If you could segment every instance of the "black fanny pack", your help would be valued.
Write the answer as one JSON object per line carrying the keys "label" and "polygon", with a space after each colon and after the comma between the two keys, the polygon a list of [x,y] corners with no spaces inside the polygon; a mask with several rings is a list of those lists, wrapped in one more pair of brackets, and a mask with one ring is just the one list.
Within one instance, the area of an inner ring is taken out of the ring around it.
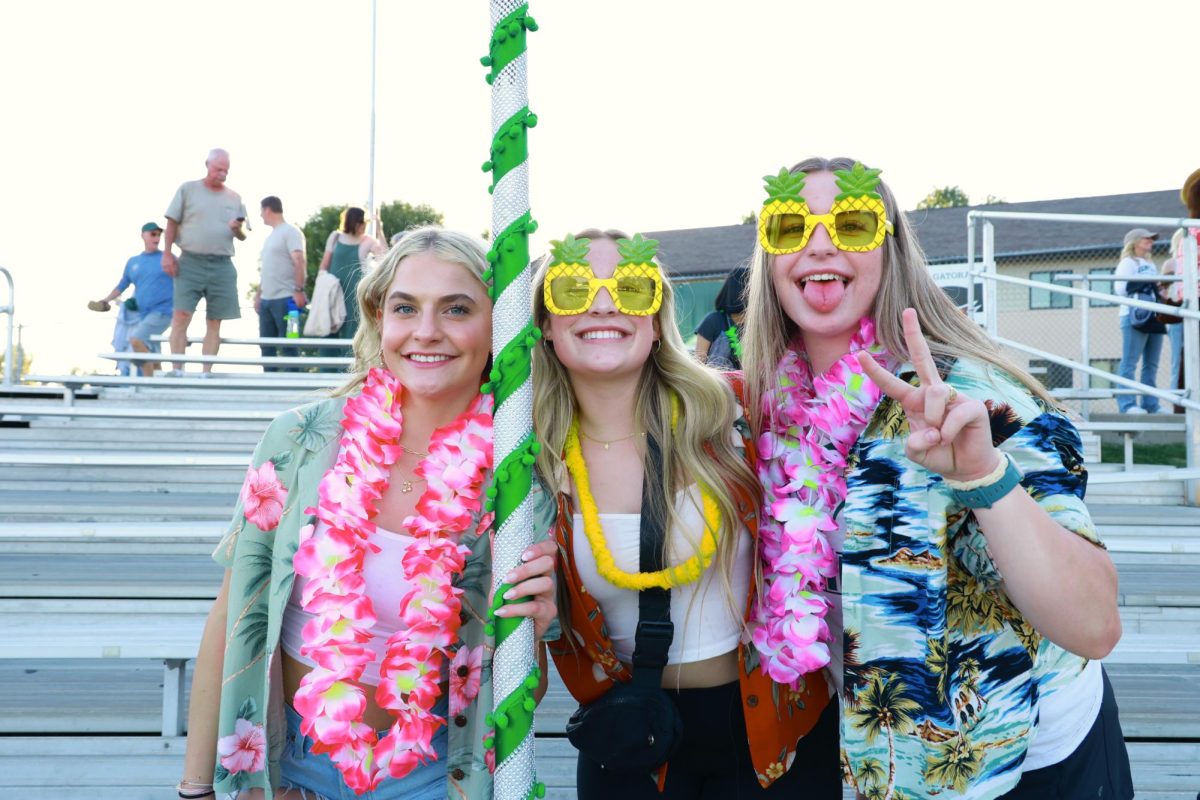
{"label": "black fanny pack", "polygon": [[[636,630],[632,681],[617,684],[595,702],[579,706],[566,725],[567,738],[581,753],[615,773],[645,773],[655,770],[673,755],[682,739],[683,724],[677,707],[661,687],[663,671],[673,637],[673,624],[670,620],[670,592],[666,589],[654,588],[639,592],[639,622]],[[657,571],[663,568],[664,530],[658,507],[648,496],[649,480],[643,480],[639,566],[642,571]],[[646,439],[652,469],[661,474],[661,450],[652,437]]]}

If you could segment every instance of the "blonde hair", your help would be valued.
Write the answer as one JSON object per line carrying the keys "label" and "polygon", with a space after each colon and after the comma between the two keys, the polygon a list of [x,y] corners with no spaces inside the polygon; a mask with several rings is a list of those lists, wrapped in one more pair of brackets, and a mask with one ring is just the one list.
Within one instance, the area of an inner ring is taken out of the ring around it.
{"label": "blonde hair", "polygon": [[[649,482],[649,495],[666,521],[667,549],[678,520],[672,500],[676,492],[696,482],[710,489],[720,508],[722,532],[736,532],[743,523],[733,493],[734,486],[757,504],[760,492],[757,480],[733,445],[730,428],[737,417],[736,400],[723,375],[697,362],[686,347],[676,325],[673,288],[661,263],[664,299],[655,317],[660,345],[655,347],[644,365],[637,385],[634,418],[660,446],[663,460],[661,473],[651,470],[647,455],[643,460],[644,480]],[[557,358],[551,342],[544,339],[533,349],[535,428],[542,446],[535,463],[545,482],[556,489],[567,480],[562,455],[568,431],[577,413],[577,404],[567,370]],[[722,535],[719,539],[715,562],[738,620],[742,617],[744,598],[733,598],[731,580],[738,536]],[[549,266],[549,258],[541,259],[533,284],[534,323],[544,331],[549,320],[542,289]],[[589,229],[575,235],[579,238],[616,240],[629,237],[620,231]],[[678,397],[679,410],[677,423],[672,426],[672,396]]]}
{"label": "blonde hair", "polygon": [[411,230],[372,267],[364,264],[364,274],[357,287],[360,324],[353,341],[353,362],[350,378],[331,394],[335,396],[351,394],[360,387],[370,369],[382,363],[382,349],[380,312],[400,264],[406,257],[429,252],[442,260],[463,266],[486,288],[484,274],[487,269],[486,253],[481,243],[473,237],[466,234],[433,226],[425,226]]}
{"label": "blonde hair", "polygon": [[[891,189],[881,180],[876,190],[882,196],[887,216],[894,224],[894,234],[884,238],[881,281],[872,309],[878,341],[894,356],[907,362],[910,358],[903,335],[902,310],[914,307],[933,356],[941,361],[962,358],[985,362],[1011,375],[1048,406],[1058,407],[1041,383],[1005,356],[979,327],[960,311],[933,279],[905,214],[900,210]],[[748,415],[756,432],[763,430],[762,399],[776,379],[775,368],[800,331],[796,323],[783,312],[772,281],[773,258],[756,242],[752,258],[746,312],[743,364],[746,370]],[[856,159],[812,157],[792,166],[791,172],[817,173],[853,168]]]}

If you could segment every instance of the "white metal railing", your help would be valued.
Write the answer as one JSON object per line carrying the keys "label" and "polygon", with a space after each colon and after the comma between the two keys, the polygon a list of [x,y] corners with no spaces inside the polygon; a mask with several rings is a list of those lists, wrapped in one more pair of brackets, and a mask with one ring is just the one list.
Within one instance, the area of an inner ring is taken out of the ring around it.
{"label": "white metal railing", "polygon": [[8,303],[0,306],[0,313],[7,315],[6,326],[6,340],[3,379],[3,386],[11,386],[13,382],[14,369],[13,365],[14,355],[13,332],[15,309],[15,290],[13,278],[7,269],[0,267],[0,274],[3,274],[8,286]]}
{"label": "white metal railing", "polygon": [[[973,278],[967,282],[968,308],[974,308],[974,279],[980,279],[984,288],[984,316],[987,332],[998,344],[1109,382],[1184,407],[1184,432],[1187,467],[1181,470],[1165,470],[1164,474],[1177,475],[1176,480],[1188,480],[1188,502],[1200,503],[1200,480],[1196,479],[1200,465],[1200,297],[1198,293],[1197,245],[1194,236],[1183,236],[1180,256],[1183,287],[1183,307],[1143,301],[1124,296],[999,274],[997,270],[994,220],[1040,221],[1064,224],[1098,224],[1156,228],[1162,230],[1200,228],[1200,219],[1040,213],[972,210],[968,212],[967,263]],[[1182,317],[1184,386],[1182,391],[1162,390],[1092,366],[1089,362],[1087,318],[1091,300],[1152,310]],[[1083,298],[1081,361],[1076,361],[1021,342],[999,336],[997,293],[997,283],[1021,286]],[[1153,423],[1130,420],[1126,425],[1133,431]],[[1131,470],[1121,474],[1128,480],[1141,480],[1141,476]],[[1113,275],[1095,276],[1094,280],[1117,281]],[[981,259],[977,260],[977,242],[982,245]]]}

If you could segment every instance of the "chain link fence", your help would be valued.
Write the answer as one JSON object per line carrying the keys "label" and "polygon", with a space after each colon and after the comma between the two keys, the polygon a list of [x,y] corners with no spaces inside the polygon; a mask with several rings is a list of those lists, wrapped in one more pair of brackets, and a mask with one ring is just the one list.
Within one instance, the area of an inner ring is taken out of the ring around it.
{"label": "chain link fence", "polygon": [[[994,319],[994,335],[1044,351],[1044,356],[1010,348],[1008,354],[1064,399],[1064,405],[1088,419],[1093,414],[1117,413],[1115,394],[1133,392],[1103,375],[1089,374],[1053,360],[1049,355],[1084,364],[1109,375],[1119,374],[1123,343],[1120,319],[1121,299],[1115,296],[1113,274],[1121,257],[1121,240],[1134,225],[1114,217],[1111,224],[1097,217],[1098,224],[1044,218],[1064,215],[1029,215],[1029,219],[1014,215],[986,220],[992,227],[992,258],[999,281],[991,282],[977,275],[975,294],[983,281],[992,285],[985,292],[988,310],[977,296],[975,302],[981,320]],[[1183,389],[1183,325],[1171,325],[1168,334],[1157,335],[1161,347],[1152,385],[1161,389]],[[1170,236],[1178,225],[1163,224],[1154,228],[1161,234],[1148,258],[1161,268],[1170,257]],[[1107,295],[1105,299],[1076,296],[1058,289],[1067,287]],[[977,244],[977,259],[984,254],[982,229]],[[1159,405],[1163,412],[1181,411],[1165,401]],[[1066,246],[1054,246],[1061,239],[1069,239]],[[1022,279],[1023,283],[1005,282],[1005,278]],[[1134,378],[1141,381],[1141,363]],[[1070,228],[1070,236],[1063,236],[1064,228]],[[1174,220],[1158,220],[1162,223],[1178,223]]]}

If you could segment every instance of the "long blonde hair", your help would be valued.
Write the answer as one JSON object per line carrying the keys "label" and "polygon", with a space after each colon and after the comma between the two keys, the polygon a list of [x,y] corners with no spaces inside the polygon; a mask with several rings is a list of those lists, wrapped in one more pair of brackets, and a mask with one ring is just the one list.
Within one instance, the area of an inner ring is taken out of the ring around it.
{"label": "long blonde hair", "polygon": [[348,380],[333,392],[333,396],[351,394],[360,387],[370,369],[382,363],[382,349],[380,312],[400,264],[406,257],[428,252],[445,261],[463,266],[476,277],[486,289],[487,284],[483,277],[487,267],[486,253],[481,243],[470,235],[433,226],[422,226],[410,231],[380,259],[373,268],[364,265],[365,272],[357,287],[357,299],[360,323],[353,341],[353,362]]}
{"label": "long blonde hair", "polygon": [[[756,503],[761,489],[731,440],[731,426],[737,415],[735,398],[722,374],[697,362],[687,349],[675,323],[674,291],[660,262],[663,273],[663,301],[654,319],[661,339],[643,366],[636,392],[635,419],[660,445],[663,461],[661,474],[650,468],[647,457],[643,457],[644,480],[650,482],[650,497],[661,504],[670,548],[670,534],[678,522],[672,497],[695,481],[709,488],[720,507],[722,532],[736,532],[742,523],[733,492],[734,486]],[[562,455],[569,428],[578,411],[569,373],[554,353],[552,343],[542,339],[533,351],[532,364],[534,388],[535,428],[542,446],[535,463],[546,484],[556,490],[567,478]],[[738,537],[721,535],[715,561],[739,619],[745,598],[733,598],[730,584]],[[544,257],[535,274],[533,298],[535,324],[545,331],[549,313],[544,305],[542,289],[550,261]],[[620,231],[589,229],[577,234],[576,238],[617,240],[628,236]],[[679,399],[678,421],[672,428],[672,394]]]}
{"label": "long blonde hair", "polygon": [[[877,190],[883,199],[888,219],[893,220],[894,234],[884,237],[880,286],[872,308],[878,341],[893,355],[905,361],[910,360],[902,329],[902,310],[914,307],[933,356],[940,360],[963,358],[985,362],[1011,375],[1048,406],[1058,406],[1039,381],[1006,357],[978,326],[960,311],[933,279],[905,214],[900,210],[891,189],[880,180]],[[762,431],[762,398],[775,381],[775,367],[800,331],[796,323],[783,312],[772,281],[773,257],[756,242],[751,264],[745,327],[743,365],[746,371],[748,414],[756,431]],[[817,173],[853,168],[856,159],[811,157],[791,167],[791,172]]]}

